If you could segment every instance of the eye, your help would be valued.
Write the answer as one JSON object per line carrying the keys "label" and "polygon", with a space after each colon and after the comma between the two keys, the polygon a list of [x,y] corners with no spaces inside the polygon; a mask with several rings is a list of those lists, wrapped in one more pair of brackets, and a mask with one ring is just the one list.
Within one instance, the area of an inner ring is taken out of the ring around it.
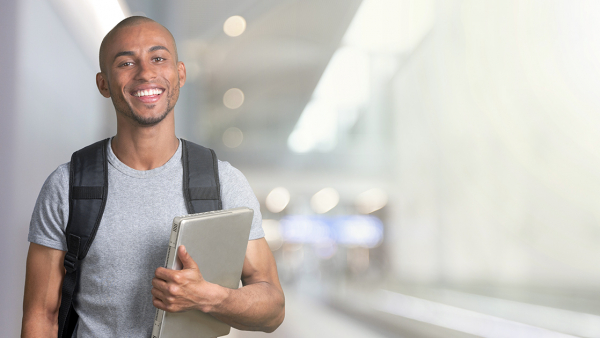
{"label": "eye", "polygon": [[125,62],[119,65],[122,67],[124,67],[133,65],[133,62],[131,62],[127,61],[129,62]]}
{"label": "eye", "polygon": [[152,59],[154,60],[152,61],[159,62],[166,60],[165,58],[160,57],[156,57]]}

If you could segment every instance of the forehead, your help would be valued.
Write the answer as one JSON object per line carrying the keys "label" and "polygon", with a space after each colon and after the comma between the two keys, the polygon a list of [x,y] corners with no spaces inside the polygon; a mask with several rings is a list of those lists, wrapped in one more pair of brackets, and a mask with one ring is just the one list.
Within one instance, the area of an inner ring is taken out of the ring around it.
{"label": "forehead", "polygon": [[172,54],[174,51],[174,42],[169,32],[163,27],[156,23],[148,22],[130,26],[123,27],[114,32],[107,47],[107,57],[111,58],[117,53],[125,51],[130,51],[137,53],[145,51],[154,46],[165,46]]}

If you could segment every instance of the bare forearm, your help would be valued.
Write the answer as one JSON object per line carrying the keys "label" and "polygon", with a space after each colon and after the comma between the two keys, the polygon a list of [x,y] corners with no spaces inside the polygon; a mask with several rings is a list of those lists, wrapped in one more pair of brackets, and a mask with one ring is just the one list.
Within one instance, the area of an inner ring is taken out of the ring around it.
{"label": "bare forearm", "polygon": [[24,313],[22,324],[21,338],[26,338],[49,337],[56,338],[58,334],[58,316],[53,314],[35,313]]}
{"label": "bare forearm", "polygon": [[61,287],[65,270],[62,264],[65,255],[64,251],[54,249],[31,243],[27,259],[23,309],[22,328],[21,337],[57,337],[58,333],[58,314],[60,305],[61,293]]}
{"label": "bare forearm", "polygon": [[247,330],[271,332],[275,330],[282,322],[284,318],[284,295],[279,289],[268,283],[264,282],[254,283],[256,284],[247,285],[237,290],[225,289],[220,290],[224,292],[217,297],[221,297],[221,301],[206,311],[218,319],[240,330]]}

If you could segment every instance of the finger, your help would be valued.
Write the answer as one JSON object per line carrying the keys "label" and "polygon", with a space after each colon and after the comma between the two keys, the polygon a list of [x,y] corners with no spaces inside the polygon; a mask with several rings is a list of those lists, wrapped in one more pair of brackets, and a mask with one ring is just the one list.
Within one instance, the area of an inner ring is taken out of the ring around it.
{"label": "finger", "polygon": [[164,300],[166,300],[166,297],[164,293],[160,290],[156,288],[152,288],[151,291],[151,293],[154,299],[159,299],[160,301],[164,303],[163,299]]}
{"label": "finger", "polygon": [[155,277],[159,279],[161,279],[167,282],[172,281],[173,279],[173,275],[177,272],[175,271],[170,269],[162,268],[164,267],[160,267],[155,270]]}
{"label": "finger", "polygon": [[153,305],[157,308],[166,311],[167,306],[159,299],[154,297],[152,303],[153,301]]}
{"label": "finger", "polygon": [[161,291],[166,291],[168,287],[168,284],[162,279],[157,278],[153,278],[151,283],[153,287],[158,289]]}
{"label": "finger", "polygon": [[187,251],[184,245],[180,245],[178,249],[178,256],[180,259],[182,263],[183,269],[198,269],[198,267],[196,263]]}

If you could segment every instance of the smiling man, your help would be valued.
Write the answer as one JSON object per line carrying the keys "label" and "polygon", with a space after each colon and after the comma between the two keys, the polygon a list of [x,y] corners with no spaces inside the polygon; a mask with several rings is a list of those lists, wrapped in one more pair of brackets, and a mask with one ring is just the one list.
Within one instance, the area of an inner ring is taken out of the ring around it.
{"label": "smiling man", "polygon": [[[187,214],[186,201],[182,193],[184,184],[183,142],[175,136],[174,108],[186,79],[185,65],[178,60],[175,40],[166,28],[146,17],[130,17],[120,23],[104,38],[100,50],[100,71],[95,79],[102,96],[112,99],[117,118],[117,134],[103,144],[106,153],[108,192],[98,229],[85,259],[78,262],[79,274],[73,308],[78,315],[76,336],[81,337],[150,337],[156,308],[174,312],[196,309],[205,312],[238,329],[272,332],[284,319],[284,298],[273,257],[264,238],[259,204],[244,176],[227,162],[218,161],[216,179],[223,209],[245,206],[255,210],[242,275],[243,288],[232,290],[205,281],[196,264],[183,247],[178,248],[184,269],[175,271],[162,268],[172,220],[175,216]],[[66,230],[70,220],[69,181],[71,162],[58,167],[46,180],[37,201],[30,226],[22,337],[57,337],[61,290],[65,275],[67,245]]]}

